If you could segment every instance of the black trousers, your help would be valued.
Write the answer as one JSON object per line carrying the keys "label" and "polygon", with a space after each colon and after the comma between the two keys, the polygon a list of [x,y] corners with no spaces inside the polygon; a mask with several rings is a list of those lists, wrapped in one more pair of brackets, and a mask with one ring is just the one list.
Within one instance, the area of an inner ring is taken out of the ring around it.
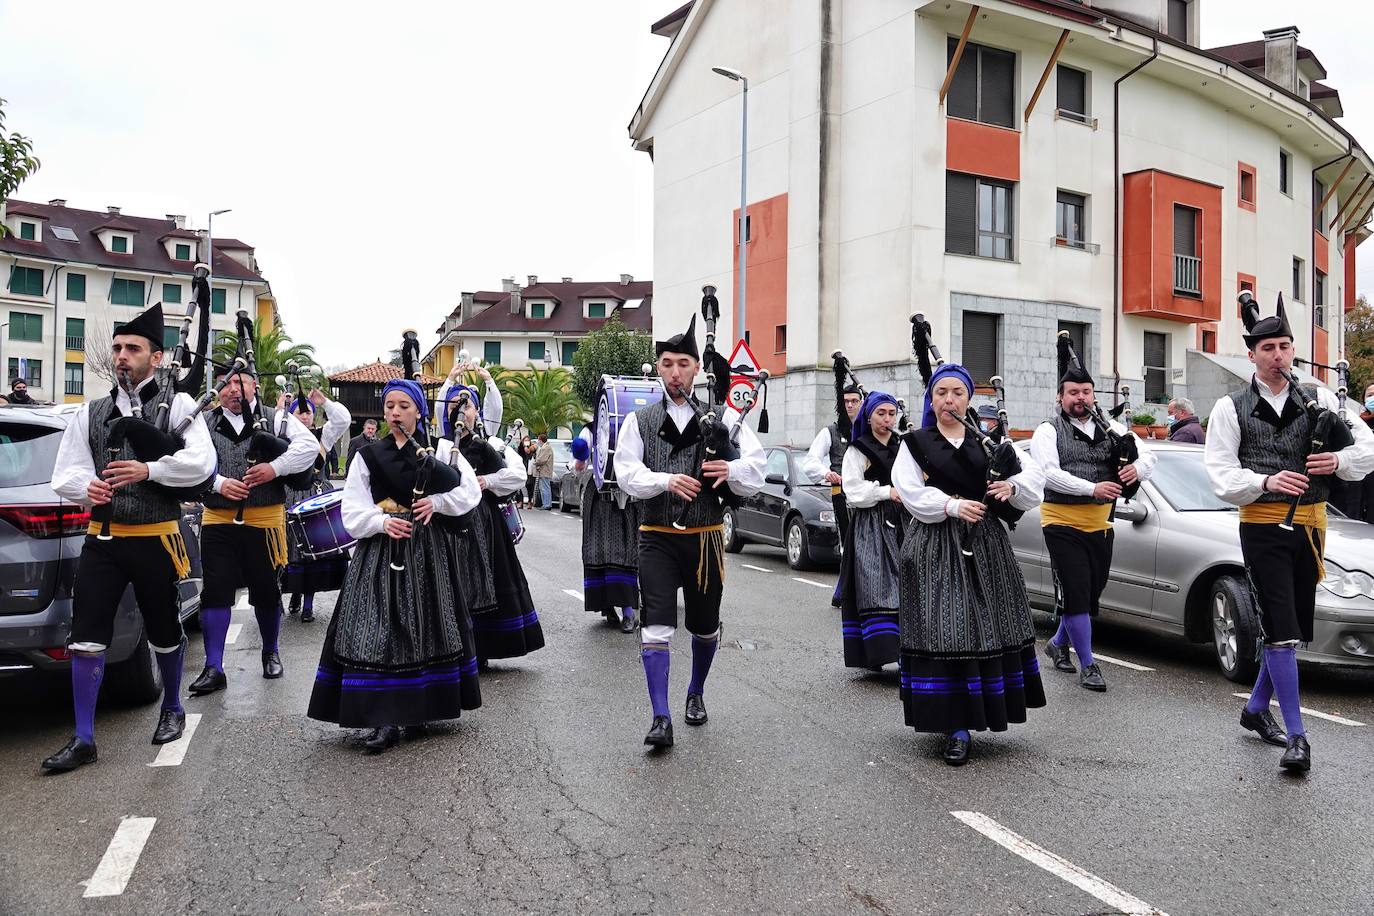
{"label": "black trousers", "polygon": [[1111,529],[1101,532],[1087,532],[1065,525],[1048,525],[1043,530],[1057,588],[1057,613],[1070,615],[1086,613],[1096,617],[1099,612],[1099,599],[1108,582],[1112,560],[1114,533]]}
{"label": "black trousers", "polygon": [[850,522],[846,498],[842,492],[832,494],[832,505],[839,534],[839,544],[845,544],[847,540]]}
{"label": "black trousers", "polygon": [[71,643],[87,642],[109,646],[113,637],[113,626],[118,606],[127,586],[132,585],[148,639],[156,648],[171,649],[180,645],[183,634],[178,612],[179,604],[175,566],[158,536],[120,537],[105,542],[89,535],[85,539],[75,578]]}
{"label": "black trousers", "polygon": [[[1260,613],[1264,643],[1277,643],[1296,640],[1307,642],[1312,640],[1318,572],[1316,555],[1304,528],[1296,525],[1293,531],[1286,531],[1275,524],[1241,523],[1240,528],[1240,543],[1253,594]],[[1323,532],[1313,532],[1318,550],[1324,550]]]}
{"label": "black trousers", "polygon": [[[709,534],[672,534],[654,531],[639,531],[639,578],[643,624],[676,627],[678,623],[677,591],[682,590],[685,607],[685,626],[693,634],[708,637],[720,628],[720,605],[723,592],[723,578],[720,573],[722,558],[715,555]],[[702,589],[699,572],[706,576],[706,587]],[[708,543],[703,561],[703,539]]]}
{"label": "black trousers", "polygon": [[233,605],[236,589],[247,586],[250,602],[255,608],[275,606],[281,599],[279,570],[272,566],[267,544],[267,530],[244,525],[216,524],[202,527],[201,558],[204,575],[203,606],[208,607],[227,607]]}

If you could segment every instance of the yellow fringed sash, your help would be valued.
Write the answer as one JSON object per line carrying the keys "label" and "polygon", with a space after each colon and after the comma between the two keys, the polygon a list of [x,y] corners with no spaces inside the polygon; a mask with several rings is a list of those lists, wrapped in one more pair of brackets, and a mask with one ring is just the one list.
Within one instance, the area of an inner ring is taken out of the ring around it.
{"label": "yellow fringed sash", "polygon": [[[177,520],[158,523],[142,524],[110,523],[110,535],[119,538],[158,537],[172,561],[178,579],[188,578],[190,571],[190,560]],[[98,536],[101,531],[101,524],[92,522],[88,527],[88,535]]]}
{"label": "yellow fringed sash", "polygon": [[1043,502],[1041,508],[1041,517],[1042,527],[1053,525],[1064,525],[1084,532],[1091,533],[1111,530],[1113,526],[1109,519],[1113,507],[1112,503],[1100,504],[1096,503],[1070,504]]}
{"label": "yellow fringed sash", "polygon": [[[261,529],[266,532],[266,541],[270,562],[275,570],[287,566],[288,558],[285,524],[285,507],[281,504],[272,505],[245,508],[243,522],[246,526]],[[202,526],[233,524],[237,509],[204,507],[202,518]]]}
{"label": "yellow fringed sash", "polygon": [[[1328,519],[1326,501],[1299,505],[1294,517],[1294,526],[1303,526],[1316,561],[1319,581],[1325,579],[1325,571],[1322,545],[1325,541]],[[1240,507],[1239,515],[1241,523],[1254,524],[1281,524],[1287,517],[1288,505],[1287,501],[1254,503]],[[1316,530],[1323,534],[1319,541],[1315,534]]]}

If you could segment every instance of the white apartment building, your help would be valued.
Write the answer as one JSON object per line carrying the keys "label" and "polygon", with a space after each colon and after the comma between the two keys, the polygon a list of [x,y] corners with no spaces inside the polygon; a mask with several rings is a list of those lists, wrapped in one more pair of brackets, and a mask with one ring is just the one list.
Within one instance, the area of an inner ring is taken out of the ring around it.
{"label": "white apartment building", "polygon": [[1277,28],[1246,44],[1205,50],[1198,37],[1200,0],[933,0],[694,0],[652,25],[671,45],[628,128],[633,143],[654,160],[655,331],[680,328],[710,282],[732,322],[740,178],[741,84],[711,70],[730,67],[748,78],[748,333],[755,353],[787,373],[771,394],[785,398],[781,439],[803,442],[834,415],[828,368],[832,351],[843,348],[865,384],[917,401],[922,392],[910,353],[910,315],[925,313],[946,358],[968,364],[979,383],[1004,375],[1013,426],[1030,427],[1053,409],[1056,333],[1070,330],[1102,390],[1129,384],[1134,405],[1186,394],[1205,403],[1247,378],[1236,294],[1252,288],[1267,315],[1282,292],[1303,357],[1330,364],[1342,355],[1342,314],[1354,301],[1355,250],[1374,202],[1374,162],[1339,122],[1340,101],[1315,53],[1299,44],[1296,27]]}

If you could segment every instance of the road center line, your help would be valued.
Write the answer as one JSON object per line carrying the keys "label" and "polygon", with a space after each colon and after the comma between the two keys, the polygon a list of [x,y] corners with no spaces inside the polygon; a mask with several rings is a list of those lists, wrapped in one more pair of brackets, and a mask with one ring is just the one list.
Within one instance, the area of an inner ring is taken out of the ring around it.
{"label": "road center line", "polygon": [[243,625],[238,623],[233,623],[228,627],[226,635],[226,645],[231,645],[235,643],[242,630]]}
{"label": "road center line", "polygon": [[[1095,661],[1099,660],[1133,670],[1144,672],[1151,672],[1156,670],[1156,669],[1102,654],[1094,650],[1092,654]],[[1070,649],[1076,654],[1076,650]]]}
{"label": "road center line", "polygon": [[833,590],[833,587],[824,583],[819,582],[800,577],[791,577],[793,581],[795,581],[806,584],[825,589],[829,589]]}
{"label": "road center line", "polygon": [[178,739],[161,746],[155,760],[146,765],[150,767],[159,767],[178,766],[182,764],[193,735],[202,717],[200,713],[187,713],[185,727],[182,736]]}
{"label": "road center line", "polygon": [[[1367,723],[1350,719],[1337,715],[1320,712],[1300,705],[1301,712],[1305,715],[1310,715],[1317,718],[1353,727],[1365,727]],[[1251,694],[1234,691],[1233,696],[1247,700]],[[1277,700],[1271,700],[1271,707],[1278,709],[1279,705]]]}
{"label": "road center line", "polygon": [[571,589],[564,589],[563,592],[579,601],[584,601],[584,594],[579,591]]}
{"label": "road center line", "polygon": [[1110,906],[1132,916],[1167,916],[1163,911],[1133,896],[1064,859],[1040,847],[981,813],[970,811],[952,811],[951,815],[1013,853],[1082,890]]}
{"label": "road center line", "polygon": [[739,564],[744,568],[767,573],[771,572],[772,570],[762,567],[745,563]]}
{"label": "road center line", "polygon": [[122,895],[157,819],[148,817],[127,817],[122,820],[106,851],[86,887],[83,897],[103,897]]}

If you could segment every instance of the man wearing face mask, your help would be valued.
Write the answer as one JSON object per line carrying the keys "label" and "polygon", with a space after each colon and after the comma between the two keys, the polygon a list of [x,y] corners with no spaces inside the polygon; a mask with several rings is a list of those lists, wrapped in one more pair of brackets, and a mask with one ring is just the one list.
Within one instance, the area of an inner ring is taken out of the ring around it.
{"label": "man wearing face mask", "polygon": [[[1333,481],[1334,486],[1331,501],[1342,513],[1351,518],[1374,524],[1374,473],[1359,481],[1350,482],[1340,481]],[[1362,422],[1374,431],[1374,383],[1370,383],[1364,391],[1363,410],[1358,418],[1354,418],[1352,422]]]}
{"label": "man wearing face mask", "polygon": [[1195,412],[1194,404],[1190,399],[1181,397],[1170,401],[1168,406],[1169,430],[1168,439],[1172,441],[1199,444],[1205,444],[1206,432]]}

